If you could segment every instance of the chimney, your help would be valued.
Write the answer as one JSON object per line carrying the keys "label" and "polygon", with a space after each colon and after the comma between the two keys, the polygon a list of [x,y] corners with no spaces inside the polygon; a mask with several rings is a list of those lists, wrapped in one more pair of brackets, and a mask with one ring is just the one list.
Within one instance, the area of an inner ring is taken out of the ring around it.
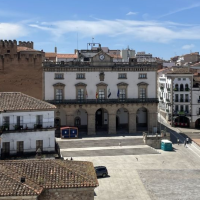
{"label": "chimney", "polygon": [[57,55],[57,47],[55,47],[55,52]]}
{"label": "chimney", "polygon": [[25,183],[25,177],[21,177],[21,183]]}

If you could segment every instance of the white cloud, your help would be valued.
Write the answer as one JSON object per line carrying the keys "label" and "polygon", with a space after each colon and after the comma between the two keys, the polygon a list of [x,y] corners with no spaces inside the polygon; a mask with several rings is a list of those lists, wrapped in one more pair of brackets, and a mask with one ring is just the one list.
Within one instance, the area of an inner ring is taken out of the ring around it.
{"label": "white cloud", "polygon": [[0,23],[0,39],[17,39],[15,38],[26,36],[28,34],[28,30],[24,27],[25,26],[20,24],[4,23]]}
{"label": "white cloud", "polygon": [[195,8],[200,7],[200,3],[196,3],[198,4],[189,5],[191,6],[181,8],[168,13],[163,15],[158,18],[160,18],[171,15],[177,13],[187,10],[189,10]]}
{"label": "white cloud", "polygon": [[191,45],[186,45],[182,46],[182,49],[189,50],[195,47],[195,45],[193,44],[189,44]]}
{"label": "white cloud", "polygon": [[131,40],[134,38],[139,39],[145,41],[149,41],[165,43],[175,40],[179,39],[188,40],[195,39],[200,40],[200,26],[189,24],[191,25],[183,24],[179,24],[171,22],[148,21],[126,20],[122,20],[116,19],[118,20],[95,20],[91,21],[77,20],[57,21],[53,22],[44,22],[40,24],[32,24],[29,26],[45,31],[47,31],[53,34],[53,36],[58,38],[68,33],[74,32],[75,33],[79,32],[79,37],[91,37],[99,35],[105,35],[111,37],[125,38]]}
{"label": "white cloud", "polygon": [[125,15],[136,15],[138,13],[136,12],[129,12]]}

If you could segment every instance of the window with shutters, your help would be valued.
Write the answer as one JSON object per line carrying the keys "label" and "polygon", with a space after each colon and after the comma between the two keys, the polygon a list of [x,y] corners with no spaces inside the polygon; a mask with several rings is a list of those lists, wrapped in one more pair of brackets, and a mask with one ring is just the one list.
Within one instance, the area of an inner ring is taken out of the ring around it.
{"label": "window with shutters", "polygon": [[85,79],[85,73],[77,73],[76,75],[76,79]]}
{"label": "window with shutters", "polygon": [[105,90],[103,89],[99,89],[98,94],[99,92],[98,97],[98,98],[102,100],[103,99],[105,99]]}
{"label": "window with shutters", "polygon": [[139,79],[147,79],[147,74],[145,73],[140,73],[139,75]]}
{"label": "window with shutters", "polygon": [[23,153],[24,149],[24,142],[22,141],[17,141],[17,153]]}
{"label": "window with shutters", "polygon": [[55,73],[55,79],[64,79],[64,74],[62,73]]}
{"label": "window with shutters", "polygon": [[84,89],[83,88],[81,89],[77,89],[78,97],[77,95],[78,100],[80,100],[84,99]]}
{"label": "window with shutters", "polygon": [[38,125],[42,125],[43,123],[43,115],[36,115],[36,124]]}
{"label": "window with shutters", "polygon": [[10,152],[10,142],[3,142],[3,153],[5,154],[9,154]]}
{"label": "window with shutters", "polygon": [[42,152],[43,150],[43,140],[36,140],[36,151],[40,148]]}
{"label": "window with shutters", "polygon": [[56,89],[56,100],[62,100],[63,98],[63,89]]}

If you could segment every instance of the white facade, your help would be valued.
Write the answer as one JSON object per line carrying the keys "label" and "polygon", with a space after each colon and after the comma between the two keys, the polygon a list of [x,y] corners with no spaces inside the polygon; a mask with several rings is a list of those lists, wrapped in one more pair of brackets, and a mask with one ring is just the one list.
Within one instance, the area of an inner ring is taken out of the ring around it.
{"label": "white facade", "polygon": [[127,49],[123,50],[125,49],[121,50],[120,54],[122,58],[122,62],[129,62],[129,58],[131,58],[135,57],[135,50],[129,49]]}
{"label": "white facade", "polygon": [[144,52],[137,52],[136,57],[137,58],[137,62],[156,62],[156,58],[152,57],[152,54],[147,54]]}
{"label": "white facade", "polygon": [[[54,100],[54,89],[53,85],[59,82],[60,83],[65,84],[64,93],[64,99],[76,99],[76,89],[75,84],[79,83],[83,83],[87,85],[86,87],[88,96],[88,99],[95,99],[96,97],[97,86],[96,85],[101,82],[99,79],[99,72],[90,72],[85,73],[85,79],[76,79],[77,75],[80,72],[74,71],[76,72],[66,72],[58,71],[56,72],[44,72],[44,81],[45,91],[44,95],[45,100]],[[148,98],[156,98],[157,96],[156,85],[156,77],[157,75],[155,71],[130,71],[114,72],[110,72],[104,71],[105,76],[104,83],[107,84],[107,89],[109,90],[110,88],[111,94],[110,99],[115,98],[117,98],[118,88],[117,84],[121,82],[127,83],[128,84],[127,89],[127,98],[138,98],[138,87],[137,83],[144,82],[148,84],[147,97]],[[56,73],[60,73],[64,74],[64,79],[60,79],[60,80],[55,79],[55,75]],[[123,79],[118,78],[120,73],[126,73],[127,78]],[[147,74],[147,78],[143,79],[139,79],[139,74]]]}
{"label": "white facade", "polygon": [[[162,74],[158,79],[159,85],[158,89],[159,103],[161,111],[164,116],[167,120],[172,121],[175,125],[188,126],[188,122],[190,123],[190,126],[194,126],[192,125],[193,121],[193,109],[192,94],[191,90],[193,87],[193,82],[192,80],[193,74],[174,74],[171,73],[167,74]],[[181,117],[185,117],[190,121],[186,122],[182,123],[177,123],[176,119],[181,116]]]}
{"label": "white facade", "polygon": [[200,120],[198,123],[198,119],[200,119],[200,88],[192,88],[192,122],[194,122],[196,127],[197,125],[199,129],[200,124]]}
{"label": "white facade", "polygon": [[174,62],[163,62],[163,67],[167,67],[170,68],[176,66],[176,63]]}
{"label": "white facade", "polygon": [[17,132],[2,134],[1,139],[1,147],[3,147],[3,143],[5,142],[9,142],[10,144],[10,154],[17,154],[17,142],[19,141],[23,141],[23,152],[26,153],[36,152],[37,148],[36,147],[36,141],[38,140],[43,141],[43,146],[42,151],[45,152],[54,152],[55,150],[55,131],[52,130],[48,131],[42,131],[40,130],[36,131],[36,130],[32,132]]}
{"label": "white facade", "polygon": [[40,141],[42,144],[42,151],[47,152],[54,152],[55,148],[55,130],[53,129],[54,125],[54,111],[43,111],[11,112],[7,111],[5,112],[1,112],[0,117],[0,127],[3,127],[1,137],[1,148],[4,148],[4,143],[9,143],[10,154],[17,154],[17,142],[23,142],[23,152],[25,153],[36,152],[36,141]]}

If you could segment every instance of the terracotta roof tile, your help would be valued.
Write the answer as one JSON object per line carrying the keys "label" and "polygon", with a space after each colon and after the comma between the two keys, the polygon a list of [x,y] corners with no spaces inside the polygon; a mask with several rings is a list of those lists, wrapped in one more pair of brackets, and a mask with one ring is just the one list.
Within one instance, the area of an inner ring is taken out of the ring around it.
{"label": "terracotta roof tile", "polygon": [[107,54],[114,58],[122,59],[123,58],[119,55],[109,54]]}
{"label": "terracotta roof tile", "polygon": [[7,111],[12,111],[31,110],[45,110],[54,109],[57,107],[53,105],[41,100],[35,98],[27,95],[20,92],[0,92],[0,111],[6,110]]}
{"label": "terracotta roof tile", "polygon": [[64,58],[68,59],[66,58],[70,59],[71,58],[72,59],[77,58],[77,55],[75,54],[57,54],[57,58]]}
{"label": "terracotta roof tile", "polygon": [[[50,188],[72,188],[93,187],[97,187],[98,183],[95,172],[93,164],[91,162],[75,161],[51,160],[16,160],[14,161],[0,161],[0,184],[1,188],[0,192],[0,196],[22,196],[26,195],[30,196],[40,194],[43,189]],[[25,182],[21,184],[20,179],[21,177],[25,177]]]}
{"label": "terracotta roof tile", "polygon": [[200,82],[198,81],[200,81],[200,77],[199,76],[197,77],[193,77],[194,81]]}
{"label": "terracotta roof tile", "polygon": [[45,52],[45,57],[47,58],[52,57],[56,57],[57,55],[57,53],[51,52]]}
{"label": "terracotta roof tile", "polygon": [[166,73],[169,74],[192,74],[189,70],[189,68],[185,67],[175,67],[177,68],[172,68],[172,70]]}

